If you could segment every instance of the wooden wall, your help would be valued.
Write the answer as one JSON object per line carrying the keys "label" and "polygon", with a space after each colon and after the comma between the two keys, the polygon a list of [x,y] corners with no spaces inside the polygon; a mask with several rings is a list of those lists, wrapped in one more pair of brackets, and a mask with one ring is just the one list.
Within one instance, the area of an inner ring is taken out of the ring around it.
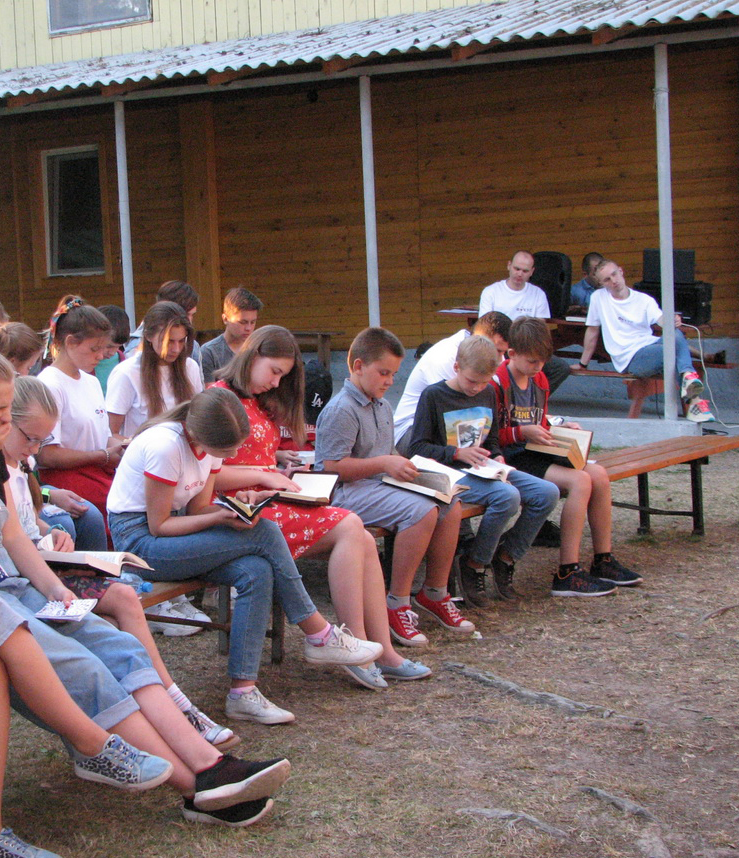
{"label": "wooden wall", "polygon": [[24,67],[104,56],[111,56],[161,48],[210,42],[317,27],[448,7],[472,5],[480,0],[227,0],[152,0],[153,20],[149,22],[99,29],[83,33],[50,37],[48,33],[47,0],[0,0],[0,69]]}
{"label": "wooden wall", "polygon": [[[439,309],[477,300],[483,286],[504,276],[506,259],[518,248],[561,250],[572,257],[575,276],[583,253],[596,249],[622,263],[630,282],[641,279],[642,249],[658,245],[652,54],[644,52],[372,80],[382,321],[410,346],[451,333],[459,324],[436,314]],[[267,305],[260,319],[298,329],[344,330],[343,345],[367,322],[358,83],[346,80],[309,87],[270,88],[231,95],[127,107],[130,180],[138,313],[143,313],[162,280],[188,276],[205,296],[196,322],[203,328],[219,326],[218,297],[239,282],[256,291]],[[48,114],[0,123],[0,299],[13,308],[21,305],[5,288],[20,281],[25,318],[40,325],[61,292],[78,289],[97,303],[122,303],[111,108],[60,118]],[[739,289],[736,276],[735,243],[739,218],[739,45],[676,48],[670,51],[675,246],[696,249],[698,278],[714,283],[714,334],[739,336]],[[106,278],[45,278],[41,269],[43,244],[33,180],[37,151],[43,146],[83,142],[97,135],[107,149],[107,215],[111,259]],[[213,159],[197,171],[198,134],[182,134],[189,121],[203,129],[202,159]],[[215,200],[209,223],[201,215],[206,199]]]}

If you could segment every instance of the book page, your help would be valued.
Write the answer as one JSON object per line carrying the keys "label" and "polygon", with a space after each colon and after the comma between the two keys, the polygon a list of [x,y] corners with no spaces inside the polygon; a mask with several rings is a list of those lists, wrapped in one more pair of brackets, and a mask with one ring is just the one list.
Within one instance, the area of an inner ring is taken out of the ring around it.
{"label": "book page", "polygon": [[553,426],[550,431],[554,439],[561,439],[574,440],[577,444],[582,454],[583,459],[587,461],[593,434],[590,430],[581,430],[560,426]]}
{"label": "book page", "polygon": [[435,460],[418,455],[414,455],[410,460],[416,467],[420,471],[429,471],[445,475],[449,480],[452,486],[461,479],[463,475],[462,471],[443,464]]}
{"label": "book page", "polygon": [[338,475],[334,474],[295,472],[290,479],[301,487],[301,491],[298,495],[304,495],[308,497],[329,497],[338,479]]}

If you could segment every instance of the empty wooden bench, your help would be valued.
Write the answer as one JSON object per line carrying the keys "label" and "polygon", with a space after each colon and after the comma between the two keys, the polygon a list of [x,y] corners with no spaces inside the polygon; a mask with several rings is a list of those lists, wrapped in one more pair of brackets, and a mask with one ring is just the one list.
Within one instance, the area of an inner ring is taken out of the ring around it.
{"label": "empty wooden bench", "polygon": [[[638,494],[638,504],[616,502],[612,505],[639,511],[639,533],[649,533],[651,515],[691,516],[693,520],[693,534],[704,535],[704,510],[703,503],[702,466],[708,463],[708,456],[739,448],[739,436],[727,436],[709,435],[705,436],[683,436],[638,446],[603,452],[595,454],[595,460],[606,469],[611,483],[634,476],[637,480]],[[666,510],[651,508],[649,500],[649,473],[678,464],[690,464],[692,506],[690,511]]]}

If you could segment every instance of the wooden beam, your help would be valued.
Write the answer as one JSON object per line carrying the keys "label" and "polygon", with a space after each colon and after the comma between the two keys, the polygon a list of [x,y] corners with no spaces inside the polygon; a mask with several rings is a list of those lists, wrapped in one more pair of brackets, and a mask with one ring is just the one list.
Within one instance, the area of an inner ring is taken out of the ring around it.
{"label": "wooden beam", "polygon": [[632,25],[626,25],[618,29],[613,29],[609,27],[602,28],[594,32],[591,41],[594,46],[599,46],[607,44],[622,38],[631,33],[637,29]]}
{"label": "wooden beam", "polygon": [[116,82],[102,86],[100,90],[102,95],[113,97],[122,95],[126,93],[151,87],[154,85],[154,81],[149,78],[137,81],[128,80],[123,82]]}
{"label": "wooden beam", "polygon": [[20,108],[30,105],[42,102],[46,102],[65,97],[69,97],[69,87],[63,91],[22,93],[16,96],[8,96],[5,101],[6,105],[9,109]]}
{"label": "wooden beam", "polygon": [[354,56],[349,58],[335,57],[323,62],[322,67],[324,74],[329,75],[335,74],[362,63],[366,62],[366,57]]}
{"label": "wooden beam", "polygon": [[239,79],[245,78],[255,73],[258,70],[248,67],[244,67],[236,70],[230,69],[221,72],[209,71],[206,76],[207,81],[209,85],[214,86],[226,84]]}
{"label": "wooden beam", "polygon": [[220,278],[220,253],[218,229],[218,202],[215,159],[215,127],[212,101],[203,99],[182,104],[179,109],[183,198],[183,211],[187,280],[200,295],[198,326],[206,328],[221,327],[222,304]]}
{"label": "wooden beam", "polygon": [[463,61],[484,51],[490,50],[493,46],[489,44],[482,44],[478,42],[464,46],[460,45],[453,45],[451,51],[451,57],[454,62]]}

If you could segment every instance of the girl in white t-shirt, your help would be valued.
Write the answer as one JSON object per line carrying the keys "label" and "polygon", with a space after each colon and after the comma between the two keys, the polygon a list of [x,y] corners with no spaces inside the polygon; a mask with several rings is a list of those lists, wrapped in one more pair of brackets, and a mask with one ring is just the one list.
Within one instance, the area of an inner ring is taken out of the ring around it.
{"label": "girl in white t-shirt", "polygon": [[50,321],[49,340],[55,352],[54,361],[37,376],[51,391],[57,403],[59,416],[50,441],[39,450],[38,461],[44,482],[73,491],[90,501],[104,514],[107,496],[114,471],[120,460],[123,450],[120,439],[111,435],[101,386],[92,373],[108,345],[110,324],[104,315],[77,296],[66,296],[60,303]]}
{"label": "girl in white t-shirt", "polygon": [[[36,543],[49,531],[52,535],[55,551],[73,552],[76,545],[64,528],[57,525],[51,528],[37,516],[41,498],[38,483],[28,467],[28,460],[37,452],[43,439],[47,437],[57,422],[58,412],[54,398],[41,381],[32,377],[18,377],[15,383],[11,412],[12,424],[3,448],[13,498],[21,525],[31,540]],[[217,724],[195,707],[174,682],[165,665],[149,630],[139,598],[131,586],[99,576],[69,574],[61,576],[64,583],[77,597],[98,599],[94,612],[113,619],[119,628],[137,638],[145,648],[165,688],[191,722],[207,740],[224,751],[239,741],[231,730]]]}
{"label": "girl in white t-shirt", "polygon": [[[132,441],[117,472],[108,499],[109,520],[115,549],[132,551],[147,561],[154,571],[141,573],[152,580],[178,580],[199,577],[211,583],[235,586],[237,592],[231,626],[228,670],[232,687],[226,701],[226,713],[231,718],[269,724],[292,722],[295,715],[270,703],[256,688],[260,657],[270,618],[273,588],[290,622],[299,625],[305,634],[304,656],[311,664],[359,665],[371,663],[384,651],[381,644],[356,639],[350,632],[327,623],[308,595],[279,528],[272,522],[257,518],[249,525],[228,509],[212,503],[215,474],[220,470],[222,458],[234,456],[250,430],[245,410],[233,392],[214,387],[147,423]],[[243,492],[236,496],[252,504],[273,492]]]}
{"label": "girl in white t-shirt", "polygon": [[154,417],[182,402],[191,399],[194,394],[202,390],[202,381],[197,363],[188,356],[192,348],[193,330],[187,315],[179,305],[168,300],[154,304],[146,314],[143,321],[143,334],[140,347],[131,358],[118,364],[110,374],[105,401],[111,433],[131,437],[147,419]]}

